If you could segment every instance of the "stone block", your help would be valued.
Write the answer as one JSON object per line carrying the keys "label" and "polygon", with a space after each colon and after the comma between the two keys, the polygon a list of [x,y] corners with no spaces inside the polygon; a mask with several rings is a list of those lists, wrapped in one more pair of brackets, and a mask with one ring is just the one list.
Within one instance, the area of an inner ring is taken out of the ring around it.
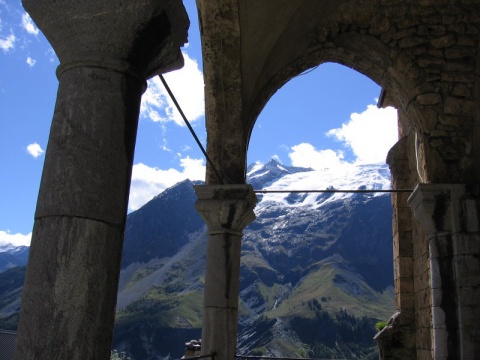
{"label": "stone block", "polygon": [[411,278],[398,278],[394,280],[395,282],[396,289],[400,289],[400,293],[404,293],[406,292],[413,293],[414,289],[413,283],[413,279]]}
{"label": "stone block", "polygon": [[459,115],[463,115],[467,116],[472,114],[474,102],[473,101],[461,98],[451,96],[446,98],[444,105],[444,111],[446,114]]}
{"label": "stone block", "polygon": [[462,117],[442,114],[438,117],[440,124],[438,127],[440,128],[440,125],[444,125],[448,129],[452,129],[456,128],[462,124]]}
{"label": "stone block", "polygon": [[[430,349],[418,349],[418,346],[417,348],[416,355],[417,360],[429,360],[433,359],[433,357]],[[418,342],[417,343],[418,345]]]}
{"label": "stone block", "polygon": [[438,13],[432,13],[428,15],[422,17],[423,22],[426,24],[434,25],[438,25],[442,23],[442,16]]}
{"label": "stone block", "polygon": [[[467,74],[473,71],[475,67],[475,63],[474,59],[470,59],[469,58],[465,59],[455,60],[450,60],[444,65],[445,72],[461,74]],[[457,81],[453,80],[453,82],[458,82],[458,79]]]}
{"label": "stone block", "polygon": [[409,257],[399,257],[394,260],[394,266],[395,278],[404,278],[413,279],[413,258]]}
{"label": "stone block", "polygon": [[476,39],[471,36],[461,35],[459,35],[457,40],[457,44],[461,46],[475,46],[477,42]]}
{"label": "stone block", "polygon": [[429,307],[431,303],[430,295],[430,291],[427,287],[422,289],[416,289],[415,294],[415,305],[417,309],[427,308]]}
{"label": "stone block", "polygon": [[404,208],[400,209],[398,209],[397,214],[397,220],[402,231],[411,231],[412,229],[411,213],[410,209]]}
{"label": "stone block", "polygon": [[[441,264],[443,264],[435,259],[432,259],[430,266],[430,280],[431,288],[433,289],[442,288],[441,268]],[[448,266],[448,262],[446,265]]]}
{"label": "stone block", "polygon": [[416,328],[430,328],[431,326],[431,316],[430,307],[426,309],[421,311],[416,311],[415,314],[415,324]]}
{"label": "stone block", "polygon": [[449,311],[441,307],[437,306],[433,306],[432,309],[432,328],[435,329],[439,329],[443,330],[446,329],[446,322],[445,324],[446,318],[446,311]]}
{"label": "stone block", "polygon": [[413,312],[415,308],[415,297],[414,293],[403,293],[398,295],[400,298],[398,302],[401,310],[406,312],[410,311]]}
{"label": "stone block", "polygon": [[456,47],[452,47],[445,49],[445,58],[448,59],[458,59],[470,57],[473,58],[475,57],[475,52],[476,48],[472,46],[454,46]]}
{"label": "stone block", "polygon": [[[408,211],[410,218],[410,223],[411,221],[412,213],[410,208],[408,205],[408,199],[411,194],[412,193],[406,192],[404,193],[397,193],[397,206],[400,208],[404,209],[408,209]],[[409,186],[405,184],[405,185],[401,187],[408,190]],[[408,167],[408,163],[404,166]]]}
{"label": "stone block", "polygon": [[452,89],[451,94],[456,97],[463,98],[471,98],[471,92],[469,88],[464,84],[456,84]]}
{"label": "stone block", "polygon": [[425,105],[423,106],[430,105],[436,105],[440,103],[442,99],[441,95],[438,93],[428,93],[424,94],[421,94],[417,96],[416,101],[417,101],[419,105]]}
{"label": "stone block", "polygon": [[444,48],[449,47],[455,45],[455,44],[457,40],[455,35],[451,34],[448,34],[441,37],[435,38],[430,41],[430,43],[433,47],[438,48]]}
{"label": "stone block", "polygon": [[414,277],[420,277],[421,275],[425,270],[424,265],[421,261],[421,258],[416,257],[418,258],[415,259],[414,257],[413,265],[414,273]]}
{"label": "stone block", "polygon": [[427,6],[429,7],[433,5],[436,5],[437,1],[435,0],[419,0],[419,5],[423,6]]}
{"label": "stone block", "polygon": [[[427,52],[428,54],[429,55],[433,57],[438,58],[440,59],[444,57],[443,55],[443,51],[442,49],[438,49],[431,47],[429,47]],[[442,63],[445,64],[445,62]]]}
{"label": "stone block", "polygon": [[454,252],[457,255],[469,255],[480,254],[480,236],[477,234],[472,234],[470,235],[456,235],[453,240]]}
{"label": "stone block", "polygon": [[417,32],[417,28],[415,27],[410,27],[412,28],[403,29],[391,35],[394,40],[398,40],[409,37],[416,34]]}
{"label": "stone block", "polygon": [[479,302],[480,296],[480,288],[476,286],[474,287],[462,287],[460,291],[462,296],[460,300],[460,301],[462,308],[465,307],[471,307],[476,309],[477,313],[478,313],[480,306]]}
{"label": "stone block", "polygon": [[414,292],[416,292],[424,288],[425,286],[425,280],[424,280],[422,275],[420,274],[414,276]]}
{"label": "stone block", "polygon": [[410,54],[413,54],[414,56],[418,56],[426,54],[428,50],[427,51],[427,46],[423,45],[418,45],[420,46],[411,47],[413,48],[408,49]]}
{"label": "stone block", "polygon": [[466,29],[466,25],[464,23],[456,21],[455,21],[448,25],[448,30],[453,32],[462,34],[465,33]]}
{"label": "stone block", "polygon": [[456,286],[480,286],[480,264],[478,254],[473,254],[471,255],[462,255],[454,256],[453,261],[453,265],[455,270],[456,280]]}
{"label": "stone block", "polygon": [[447,29],[446,25],[440,24],[438,25],[428,25],[430,26],[424,25],[419,25],[417,34],[419,35],[426,36],[441,36],[446,34]]}
{"label": "stone block", "polygon": [[[412,262],[413,260],[413,251],[412,238],[411,231],[402,231],[399,233],[398,254],[399,256],[412,257]],[[413,262],[412,265],[413,267]]]}
{"label": "stone block", "polygon": [[424,44],[426,41],[426,39],[422,37],[416,36],[412,36],[404,38],[403,38],[399,41],[398,46],[401,48],[409,48],[418,46]]}
{"label": "stone block", "polygon": [[431,299],[432,306],[441,306],[442,304],[442,300],[444,288],[443,290],[440,286],[440,288],[437,288],[431,289]]}
{"label": "stone block", "polygon": [[[476,233],[480,232],[480,225],[478,217],[477,200],[473,199],[465,199],[463,203],[464,211],[463,215],[465,223],[466,231],[470,233]],[[480,242],[480,236],[477,234],[474,238],[476,243],[479,244]],[[477,247],[475,251],[480,250],[480,247]]]}
{"label": "stone block", "polygon": [[462,316],[459,320],[459,326],[457,327],[464,329],[464,332],[467,332],[467,330],[473,331],[477,326],[478,328],[478,317],[479,309],[478,305],[466,306],[461,305],[459,313]]}
{"label": "stone block", "polygon": [[432,67],[436,67],[440,68],[444,66],[445,62],[445,60],[440,56],[433,56],[429,53],[431,55],[425,55],[418,58],[417,63],[420,67],[424,68],[428,68],[431,69]]}
{"label": "stone block", "polygon": [[422,356],[418,358],[421,359],[428,359],[427,354],[431,356],[429,353],[430,353],[431,343],[432,343],[431,338],[431,333],[429,328],[417,328],[416,331],[416,339],[417,349],[417,355],[419,351],[421,355]]}
{"label": "stone block", "polygon": [[472,73],[467,73],[451,71],[452,72],[442,72],[441,77],[441,81],[445,82],[456,83],[464,83],[468,84],[474,82],[474,78]]}

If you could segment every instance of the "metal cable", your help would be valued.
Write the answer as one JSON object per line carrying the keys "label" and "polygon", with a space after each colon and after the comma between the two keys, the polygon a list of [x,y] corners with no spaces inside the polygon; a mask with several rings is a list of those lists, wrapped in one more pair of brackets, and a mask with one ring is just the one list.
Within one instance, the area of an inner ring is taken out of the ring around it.
{"label": "metal cable", "polygon": [[183,112],[175,97],[169,87],[164,78],[162,74],[160,74],[159,77],[168,93],[182,117],[184,121],[198,145],[205,157],[209,165],[210,165],[222,186],[224,183],[222,178],[212,162],[196,134],[193,128]]}
{"label": "metal cable", "polygon": [[238,360],[238,359],[251,360],[298,360],[325,360],[325,358],[295,358],[285,357],[265,356],[259,356],[239,355],[237,353],[236,358]]}
{"label": "metal cable", "polygon": [[[254,190],[255,193],[396,193],[413,192],[413,189],[385,190],[337,190],[334,189],[330,190]],[[167,83],[164,78],[162,74],[160,74],[159,77],[164,86],[175,105],[178,110],[200,149],[204,155],[207,161],[213,170],[218,179],[222,185],[224,184],[223,180],[207,153],[196,134],[193,128],[183,112],[180,106]],[[309,70],[311,71],[315,70],[316,66],[315,68]]]}
{"label": "metal cable", "polygon": [[404,193],[413,192],[413,189],[400,189],[378,190],[364,190],[360,189],[354,190],[349,190],[328,189],[324,190],[254,190],[255,193]]}

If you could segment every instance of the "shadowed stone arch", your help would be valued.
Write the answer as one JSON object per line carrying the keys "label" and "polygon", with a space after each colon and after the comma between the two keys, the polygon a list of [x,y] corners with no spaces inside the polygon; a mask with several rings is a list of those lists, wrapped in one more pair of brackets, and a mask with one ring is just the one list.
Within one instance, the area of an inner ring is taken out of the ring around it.
{"label": "shadowed stone arch", "polygon": [[252,104],[251,111],[248,118],[248,126],[250,126],[250,134],[253,129],[254,124],[257,118],[272,95],[290,80],[310,69],[328,62],[338,63],[361,73],[369,78],[379,85],[388,88],[388,94],[396,92],[396,83],[389,74],[388,71],[392,64],[389,56],[389,48],[373,37],[365,36],[355,33],[347,33],[339,36],[335,43],[335,48],[319,49],[293,61],[287,65],[277,73],[274,74],[259,92]]}
{"label": "shadowed stone arch", "polygon": [[[479,60],[480,8],[477,0],[373,0],[296,0],[267,0],[263,1],[233,0],[212,1],[197,0],[201,22],[206,98],[207,151],[220,175],[218,179],[208,164],[206,184],[245,184],[247,146],[256,118],[272,95],[289,80],[308,69],[328,61],[339,63],[363,73],[383,88],[382,105],[394,105],[398,111],[400,139],[388,156],[394,188],[417,188],[407,203],[408,195],[393,195],[392,200],[394,211],[393,227],[394,243],[396,304],[398,312],[378,339],[384,357],[391,359],[418,358],[452,358],[473,359],[480,350],[480,338],[474,324],[480,320],[480,305],[469,301],[480,285],[479,240],[480,234],[477,209],[480,178],[480,133],[480,91]],[[223,344],[232,349],[234,340],[221,335],[212,322],[207,322],[203,328],[207,340],[204,351],[222,351]],[[235,320],[226,308],[211,307],[234,324]],[[239,253],[231,252],[228,258],[239,262]],[[208,238],[213,247],[221,246]],[[234,273],[229,281],[236,282]]]}

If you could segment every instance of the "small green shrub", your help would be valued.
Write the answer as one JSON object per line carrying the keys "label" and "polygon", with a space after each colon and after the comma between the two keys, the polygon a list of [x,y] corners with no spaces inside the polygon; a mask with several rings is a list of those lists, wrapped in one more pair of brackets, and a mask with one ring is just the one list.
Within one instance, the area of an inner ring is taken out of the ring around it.
{"label": "small green shrub", "polygon": [[375,323],[375,330],[376,328],[377,332],[379,332],[385,328],[388,324],[386,321],[379,321]]}

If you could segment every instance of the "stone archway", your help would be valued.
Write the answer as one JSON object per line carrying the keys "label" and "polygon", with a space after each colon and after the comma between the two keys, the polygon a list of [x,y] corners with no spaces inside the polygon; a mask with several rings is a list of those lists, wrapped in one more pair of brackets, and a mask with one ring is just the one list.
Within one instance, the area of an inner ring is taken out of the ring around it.
{"label": "stone archway", "polygon": [[[406,196],[394,197],[395,266],[397,306],[404,316],[396,317],[392,326],[403,326],[404,333],[393,335],[400,347],[384,355],[401,358],[402,349],[418,358],[472,358],[480,342],[471,319],[480,319],[480,305],[467,299],[480,282],[477,240],[478,213],[469,204],[477,204],[476,188],[465,185],[479,183],[478,171],[474,165],[478,159],[478,116],[475,112],[479,107],[477,61],[479,8],[477,1],[346,1],[294,1],[257,2],[226,0],[215,3],[204,0],[197,0],[201,21],[206,90],[208,146],[207,152],[223,179],[216,178],[212,170],[207,168],[207,184],[245,184],[246,150],[253,125],[258,114],[273,93],[292,77],[313,66],[326,61],[338,62],[355,69],[377,82],[384,90],[383,104],[394,105],[399,110],[399,143],[390,154],[389,160],[392,170],[394,187],[415,187],[419,182],[445,184],[441,186],[421,185],[408,204]],[[206,351],[217,350],[223,340],[207,345]],[[466,268],[460,262],[472,271],[465,282],[454,280],[465,275]],[[466,222],[472,224],[471,228],[454,225]],[[453,297],[443,297],[444,303],[440,300],[445,293],[455,293]],[[209,333],[212,324],[206,324],[205,333]],[[459,234],[456,240],[452,240],[452,234]],[[232,259],[240,255],[230,253]],[[445,269],[452,269],[452,276]],[[438,235],[447,233],[447,238]]]}

